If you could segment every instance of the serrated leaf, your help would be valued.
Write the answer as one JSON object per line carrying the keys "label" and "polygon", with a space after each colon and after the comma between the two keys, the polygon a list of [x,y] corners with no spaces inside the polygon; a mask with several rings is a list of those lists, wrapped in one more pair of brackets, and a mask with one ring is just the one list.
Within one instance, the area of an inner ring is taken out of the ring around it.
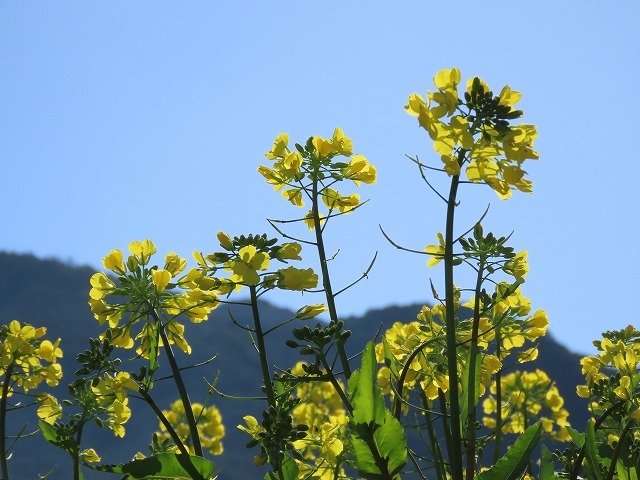
{"label": "serrated leaf", "polygon": [[377,366],[373,344],[369,342],[366,346],[362,358],[362,365],[360,370],[353,373],[349,383],[353,413],[350,424],[352,434],[351,439],[356,457],[356,465],[363,478],[375,480],[385,478],[380,469],[375,457],[386,464],[382,467],[394,476],[403,468],[407,460],[406,438],[403,427],[385,406],[383,397],[376,383],[376,376]]}
{"label": "serrated leaf", "polygon": [[265,476],[265,480],[297,480],[299,473],[299,469],[295,460],[289,455],[285,455],[281,468],[282,477],[281,477],[273,472],[268,472]]}
{"label": "serrated leaf", "polygon": [[523,434],[518,437],[514,443],[500,459],[488,470],[482,472],[475,478],[478,480],[517,480],[528,465],[530,456],[533,450],[536,446],[542,433],[542,424],[539,422],[529,427]]}
{"label": "serrated leaf", "polygon": [[555,467],[552,454],[545,445],[542,445],[541,462],[539,480],[556,480],[555,471]]}
{"label": "serrated leaf", "polygon": [[598,448],[595,437],[595,429],[594,424],[590,422],[585,433],[585,441],[584,445],[586,458],[586,463],[585,468],[588,474],[588,479],[599,480],[603,480],[604,476],[600,466],[602,461],[598,452]]}
{"label": "serrated leaf", "polygon": [[569,426],[566,427],[566,428],[574,443],[578,448],[582,448],[584,444],[585,439],[585,435],[581,433]]}
{"label": "serrated leaf", "polygon": [[638,480],[637,472],[635,467],[631,466],[631,467],[626,466],[622,460],[618,458],[616,465],[616,472],[620,480]]}
{"label": "serrated leaf", "polygon": [[87,465],[90,469],[123,475],[127,475],[131,479],[145,479],[149,480],[156,479],[190,480],[194,477],[188,472],[195,469],[204,479],[209,480],[213,475],[215,468],[214,464],[208,460],[201,457],[190,455],[167,453],[161,453],[145,459],[135,460],[123,464],[113,465]]}
{"label": "serrated leaf", "polygon": [[387,467],[392,477],[400,472],[407,462],[407,441],[404,429],[398,420],[387,409],[385,417],[385,423],[375,431],[374,436],[377,445],[382,456],[387,459]]}
{"label": "serrated leaf", "polygon": [[363,354],[361,367],[357,380],[354,384],[351,401],[353,406],[353,422],[357,424],[367,424],[374,423],[380,425],[384,424],[385,416],[385,407],[383,397],[376,384],[377,369],[377,365],[373,343],[369,342],[366,346]]}

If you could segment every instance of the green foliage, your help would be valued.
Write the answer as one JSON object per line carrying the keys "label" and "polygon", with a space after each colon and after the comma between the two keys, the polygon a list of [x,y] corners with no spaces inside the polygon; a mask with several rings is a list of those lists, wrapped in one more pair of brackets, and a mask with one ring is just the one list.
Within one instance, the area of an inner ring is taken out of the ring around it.
{"label": "green foliage", "polygon": [[519,436],[511,447],[507,450],[506,454],[502,457],[488,470],[481,473],[476,477],[479,480],[518,480],[529,464],[531,453],[537,445],[542,433],[542,425],[538,423],[529,427],[523,434]]}
{"label": "green foliage", "polygon": [[98,471],[126,475],[128,479],[146,479],[150,480],[155,479],[171,479],[179,480],[195,478],[191,475],[195,473],[204,479],[210,479],[214,473],[215,467],[211,461],[197,456],[167,453],[155,455],[151,457],[116,465],[104,465],[92,466],[91,468]]}

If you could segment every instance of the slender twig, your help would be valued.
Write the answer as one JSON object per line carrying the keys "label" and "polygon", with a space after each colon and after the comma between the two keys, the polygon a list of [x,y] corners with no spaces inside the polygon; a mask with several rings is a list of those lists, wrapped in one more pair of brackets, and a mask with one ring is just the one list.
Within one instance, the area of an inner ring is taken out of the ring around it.
{"label": "slender twig", "polygon": [[[322,281],[324,289],[331,323],[337,323],[338,319],[335,301],[335,297],[333,293],[329,273],[323,237],[321,227],[321,221],[318,202],[319,195],[317,175],[314,175],[312,194],[312,211],[318,256],[322,275]],[[337,345],[339,354],[342,365],[343,371],[348,380],[351,375],[351,370],[343,343],[338,340]]]}
{"label": "slender twig", "polygon": [[355,285],[361,281],[366,278],[368,278],[368,275],[372,268],[377,258],[377,252],[378,254],[377,250],[370,264],[360,277],[356,280],[350,284],[340,290],[334,294],[334,297],[336,297],[342,293]]}
{"label": "slender twig", "polygon": [[0,399],[0,465],[3,480],[9,480],[9,475],[7,462],[6,439],[6,424],[7,400],[9,393],[9,387],[11,379],[11,376],[16,365],[12,362],[6,368],[4,372],[4,382],[2,386],[2,391]]}
{"label": "slender twig", "polygon": [[192,440],[195,455],[203,457],[203,451],[198,432],[189,395],[179,367],[172,350],[163,324],[154,308],[150,308],[149,312],[156,322],[159,333],[164,346],[166,355],[183,405],[186,419],[189,426],[190,433]]}

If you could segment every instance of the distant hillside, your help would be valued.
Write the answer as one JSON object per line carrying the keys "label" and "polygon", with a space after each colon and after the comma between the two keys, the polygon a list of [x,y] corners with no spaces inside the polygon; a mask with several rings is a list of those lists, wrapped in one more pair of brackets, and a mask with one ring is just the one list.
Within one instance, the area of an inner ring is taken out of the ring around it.
{"label": "distant hillside", "polygon": [[[74,379],[73,372],[77,369],[76,354],[87,348],[89,336],[96,336],[103,330],[93,318],[87,304],[90,276],[94,273],[91,268],[70,266],[55,260],[42,260],[30,255],[19,255],[0,252],[0,324],[15,319],[48,328],[48,338],[62,337],[64,380],[55,393],[60,398],[66,398],[66,385]],[[216,355],[216,360],[204,367],[188,370],[186,375],[193,401],[203,402],[208,388],[203,378],[213,381],[220,371],[218,387],[224,393],[235,396],[259,396],[260,369],[257,356],[245,331],[232,324],[226,306],[221,306],[205,324],[187,326],[186,336],[194,351],[192,356],[177,354],[182,365],[196,364]],[[263,407],[262,402],[242,401],[214,397],[211,401],[221,409],[227,433],[224,441],[225,453],[213,459],[224,480],[241,480],[264,477],[264,471],[252,467],[252,459],[258,450],[246,450],[247,435],[235,429],[244,415],[251,414],[258,416]],[[577,356],[548,336],[540,340],[540,355],[537,361],[525,368],[542,368],[556,381],[571,413],[570,420],[576,428],[582,429],[586,422],[585,403],[575,395],[575,386],[583,381]],[[90,426],[84,445],[96,445],[105,462],[116,463],[127,460],[136,450],[146,453],[152,432],[157,429],[157,419],[138,403],[132,403],[133,417],[126,427],[125,441],[115,441],[110,432],[97,432]],[[19,442],[17,450],[9,464],[16,478],[37,478],[37,474],[44,474],[54,465],[59,465],[49,479],[69,479],[69,460],[37,434]],[[357,354],[382,326],[383,331],[397,321],[413,321],[421,305],[412,305],[372,310],[360,317],[345,318],[345,323],[353,332],[349,343],[351,354]],[[270,364],[289,369],[300,358],[283,343],[291,337],[289,327],[276,330],[270,337]],[[272,325],[292,317],[292,312],[263,303],[260,310],[263,321]],[[29,432],[36,430],[35,410],[11,412],[7,422],[18,430],[27,419]],[[178,396],[168,383],[153,390],[159,405],[164,408]],[[228,310],[240,325],[252,323],[247,307],[233,306]],[[106,474],[87,472],[84,478],[109,478]],[[26,450],[38,452],[37,463],[30,459]],[[121,354],[124,360],[134,355],[128,351]]]}

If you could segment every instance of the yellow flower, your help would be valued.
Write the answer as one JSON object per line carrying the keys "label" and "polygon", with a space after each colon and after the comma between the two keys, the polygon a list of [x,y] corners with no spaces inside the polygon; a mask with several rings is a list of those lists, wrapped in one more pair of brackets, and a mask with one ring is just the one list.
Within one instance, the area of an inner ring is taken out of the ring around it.
{"label": "yellow flower", "polygon": [[90,294],[91,299],[96,300],[100,300],[103,298],[116,288],[115,284],[102,272],[93,274],[90,280],[91,287]]}
{"label": "yellow flower", "polygon": [[185,269],[187,264],[187,260],[180,257],[176,254],[170,251],[165,257],[165,265],[164,269],[170,273],[172,278],[177,276]]}
{"label": "yellow flower", "polygon": [[292,242],[282,244],[276,253],[276,258],[280,260],[301,260],[300,254],[302,247],[299,243]]}
{"label": "yellow flower", "polygon": [[101,460],[100,456],[99,456],[93,448],[89,448],[91,449],[86,449],[81,452],[80,453],[80,457],[84,462],[93,463],[100,462]]}
{"label": "yellow flower", "polygon": [[439,243],[438,245],[429,245],[423,250],[428,254],[433,256],[428,260],[427,264],[429,267],[433,267],[439,263],[444,257],[445,251],[445,244],[443,235],[441,233],[437,233],[437,236]]}
{"label": "yellow flower", "polygon": [[354,194],[347,196],[340,195],[337,191],[330,188],[326,188],[321,192],[322,200],[330,210],[335,209],[343,213],[347,213],[351,211],[359,205],[359,194]]}
{"label": "yellow flower", "polygon": [[305,320],[313,318],[322,313],[327,311],[327,307],[323,303],[319,304],[316,304],[305,306],[299,309],[296,314],[296,317],[301,320]]}
{"label": "yellow flower", "polygon": [[289,140],[289,136],[285,133],[280,133],[276,138],[273,145],[272,149],[264,155],[269,159],[275,159],[283,157],[287,151],[287,147]]}
{"label": "yellow flower", "polygon": [[333,133],[332,142],[333,147],[338,154],[345,156],[351,156],[353,147],[352,140],[344,135],[343,131],[339,128],[336,128]]}
{"label": "yellow flower", "polygon": [[307,269],[300,269],[293,267],[287,267],[289,268],[279,270],[279,278],[277,284],[279,288],[289,290],[304,290],[317,287],[318,277],[311,268]]}
{"label": "yellow flower", "polygon": [[499,102],[501,105],[512,106],[516,104],[520,100],[522,96],[520,92],[514,91],[506,84],[502,89],[499,95]]}
{"label": "yellow flower", "polygon": [[436,87],[441,90],[455,90],[460,82],[461,78],[461,73],[459,69],[455,67],[451,69],[443,69],[436,73],[433,80]]}
{"label": "yellow flower", "polygon": [[58,358],[63,358],[63,353],[59,346],[61,339],[58,339],[54,344],[48,340],[43,340],[40,345],[36,350],[36,354],[41,358],[51,363],[56,363]]}
{"label": "yellow flower", "polygon": [[125,398],[124,401],[116,400],[107,408],[108,419],[106,423],[109,429],[118,437],[124,437],[125,433],[125,429],[123,425],[131,418],[131,411],[127,404],[129,399]]}
{"label": "yellow flower", "polygon": [[258,270],[263,271],[267,269],[269,264],[270,258],[267,252],[258,252],[256,247],[252,245],[246,245],[238,251],[239,258],[231,261],[225,264],[225,268],[233,272],[231,279],[233,282],[245,284],[251,286],[257,285],[260,280]]}
{"label": "yellow flower", "polygon": [[37,410],[37,415],[39,418],[52,425],[56,422],[56,420],[62,416],[62,408],[55,397],[49,394],[42,394],[36,396],[39,406]]}
{"label": "yellow flower", "polygon": [[[192,403],[191,407],[197,422],[197,427],[198,433],[202,446],[207,450],[214,455],[220,455],[223,451],[222,439],[225,435],[225,430],[219,410],[213,404],[206,407],[199,403]],[[184,406],[181,400],[177,400],[170,405],[170,410],[163,410],[163,413],[170,423],[191,454],[193,454],[193,449],[190,437],[191,434],[186,417]],[[166,440],[171,438],[166,429],[165,424],[160,423],[160,432],[156,433],[160,441]]]}
{"label": "yellow flower", "polygon": [[167,270],[163,269],[160,269],[151,271],[152,282],[156,287],[156,291],[159,293],[163,292],[170,281],[172,277],[171,273]]}
{"label": "yellow flower", "polygon": [[151,257],[157,250],[155,246],[151,240],[147,239],[141,242],[139,241],[134,241],[129,244],[128,249],[130,253],[134,256],[138,263],[142,265],[146,265]]}
{"label": "yellow flower", "polygon": [[104,267],[120,275],[127,273],[123,259],[123,252],[117,249],[113,249],[108,256],[103,257],[103,263]]}
{"label": "yellow flower", "polygon": [[[315,226],[313,212],[314,211],[310,210],[309,211],[303,218],[304,223],[305,223],[310,231],[314,230]],[[319,215],[320,221],[320,225],[323,225],[326,221],[320,213]]]}
{"label": "yellow flower", "polygon": [[351,159],[348,165],[341,170],[341,173],[347,178],[353,181],[358,187],[362,181],[367,184],[373,184],[376,180],[376,169],[374,165],[370,164],[364,156],[356,153]]}

